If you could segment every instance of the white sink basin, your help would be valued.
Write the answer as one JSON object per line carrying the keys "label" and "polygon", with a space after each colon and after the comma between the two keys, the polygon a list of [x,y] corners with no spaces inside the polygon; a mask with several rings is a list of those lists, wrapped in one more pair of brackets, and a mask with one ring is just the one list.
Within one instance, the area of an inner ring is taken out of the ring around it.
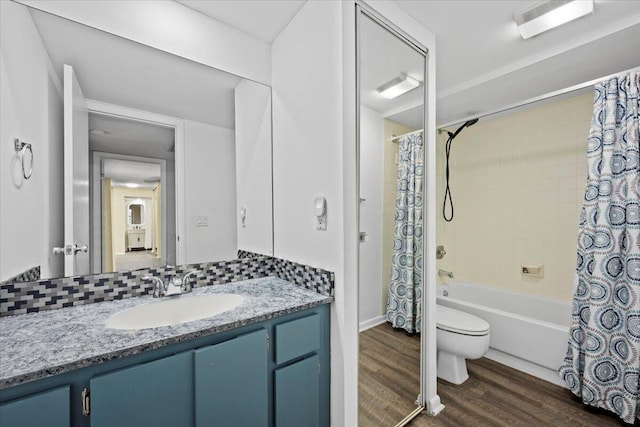
{"label": "white sink basin", "polygon": [[234,294],[225,294],[219,293],[194,296],[168,297],[160,301],[146,304],[123,310],[112,315],[106,320],[106,328],[129,330],[134,330],[181,324],[213,316],[235,308],[243,302],[244,297]]}

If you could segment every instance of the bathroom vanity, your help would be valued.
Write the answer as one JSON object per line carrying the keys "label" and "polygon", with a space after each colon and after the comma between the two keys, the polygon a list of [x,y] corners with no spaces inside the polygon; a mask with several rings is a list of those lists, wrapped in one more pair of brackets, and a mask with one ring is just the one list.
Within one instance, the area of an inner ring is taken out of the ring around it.
{"label": "bathroom vanity", "polygon": [[[107,328],[104,321],[112,314],[159,300],[147,296],[0,318],[0,419],[2,426],[213,426],[326,426],[330,425],[329,410],[330,368],[329,347],[329,304],[333,299],[274,277],[267,277],[193,289],[193,295],[221,293],[242,295],[245,299],[238,307],[215,316],[191,322],[141,330],[119,330]],[[176,298],[188,298],[192,295],[183,295]]]}
{"label": "bathroom vanity", "polygon": [[135,249],[144,249],[145,245],[146,233],[144,229],[128,229],[126,234],[127,236],[127,251],[131,251]]}

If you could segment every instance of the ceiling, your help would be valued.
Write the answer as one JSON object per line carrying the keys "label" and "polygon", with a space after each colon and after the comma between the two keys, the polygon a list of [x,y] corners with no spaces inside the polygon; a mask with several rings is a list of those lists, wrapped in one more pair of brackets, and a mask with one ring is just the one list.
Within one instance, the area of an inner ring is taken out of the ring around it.
{"label": "ceiling", "polygon": [[160,180],[161,174],[161,166],[157,164],[124,160],[116,159],[103,159],[103,177],[112,179],[112,186],[123,186],[128,183],[138,184],[140,188],[154,188]]}
{"label": "ceiling", "polygon": [[640,5],[640,1],[595,0],[595,13],[527,40],[520,37],[511,15],[534,2],[505,0],[497,1],[426,1],[394,0],[398,5],[436,35],[437,61],[437,122],[441,124],[463,119],[476,114],[501,108],[524,100],[595,79],[640,65]]}
{"label": "ceiling", "polygon": [[[93,151],[113,153],[132,156],[168,160],[175,158],[172,149],[174,142],[174,129],[149,123],[93,113],[89,113],[89,148]],[[158,163],[110,158],[103,159],[102,174],[103,178],[112,178],[112,186],[122,186],[128,183],[138,184],[142,188],[152,188],[160,181],[161,173],[161,168]]]}
{"label": "ceiling", "polygon": [[242,79],[237,76],[214,69],[74,22],[32,9],[31,13],[59,78],[62,82],[63,64],[69,64],[73,67],[86,98],[232,129],[235,128],[235,114],[234,89]]}
{"label": "ceiling", "polygon": [[[414,129],[422,129],[424,118],[422,104],[424,87],[421,86],[395,98],[389,99],[380,96],[376,88],[398,76],[402,72],[421,82],[424,80],[425,57],[395,36],[370,19],[363,18],[361,28],[361,56],[360,60],[361,72],[360,84],[361,88],[361,104],[391,119]],[[418,105],[421,107],[412,108]]]}
{"label": "ceiling", "polygon": [[174,129],[145,122],[98,114],[89,113],[89,150],[135,156],[162,159],[173,159],[175,154],[173,150],[174,142]]}
{"label": "ceiling", "polygon": [[302,7],[306,2],[306,0],[217,0],[213,1],[193,0],[175,0],[192,9],[240,30],[268,43],[272,43],[275,39]]}
{"label": "ceiling", "polygon": [[[393,0],[399,6],[436,35],[437,45],[437,123],[442,124],[458,121],[485,112],[499,109],[525,100],[631,68],[640,66],[640,55],[628,53],[640,51],[640,1],[595,0],[595,13],[525,41],[520,37],[512,17],[513,13],[531,4],[535,0],[431,0],[427,1],[407,0]],[[179,0],[185,5],[267,42],[272,42],[304,4],[302,0],[288,1],[215,1]]]}

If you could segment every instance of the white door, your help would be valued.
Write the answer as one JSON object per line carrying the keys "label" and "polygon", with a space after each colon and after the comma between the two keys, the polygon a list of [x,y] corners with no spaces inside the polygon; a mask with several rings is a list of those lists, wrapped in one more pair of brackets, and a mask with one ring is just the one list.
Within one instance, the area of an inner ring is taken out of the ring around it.
{"label": "white door", "polygon": [[72,67],[64,64],[64,200],[65,276],[86,274],[90,273],[90,260],[88,251],[90,234],[89,227],[89,173],[88,110],[79,84]]}

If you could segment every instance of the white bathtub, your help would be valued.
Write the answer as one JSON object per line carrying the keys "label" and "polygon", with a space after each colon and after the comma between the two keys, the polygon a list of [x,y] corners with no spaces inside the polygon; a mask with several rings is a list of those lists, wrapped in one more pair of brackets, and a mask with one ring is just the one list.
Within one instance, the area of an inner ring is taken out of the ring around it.
{"label": "white bathtub", "polygon": [[571,319],[571,304],[500,289],[460,282],[452,282],[438,287],[437,303],[475,315],[487,321],[490,325],[490,350],[487,357],[555,383],[563,385],[556,373],[566,353],[569,327]]}

